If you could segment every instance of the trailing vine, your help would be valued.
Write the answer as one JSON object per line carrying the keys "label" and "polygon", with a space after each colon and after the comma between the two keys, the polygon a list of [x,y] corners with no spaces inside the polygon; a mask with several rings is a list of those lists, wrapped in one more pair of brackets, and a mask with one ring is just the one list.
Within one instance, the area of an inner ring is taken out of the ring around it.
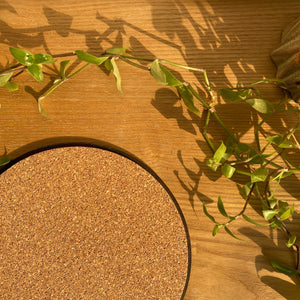
{"label": "trailing vine", "polygon": [[[108,49],[99,56],[95,56],[81,50],[56,55],[44,54],[33,54],[27,50],[16,48],[10,48],[10,53],[18,63],[0,72],[0,85],[10,91],[18,90],[17,78],[25,72],[29,73],[35,80],[42,82],[45,75],[53,78],[53,84],[45,93],[38,98],[38,108],[40,113],[46,117],[48,116],[43,107],[43,100],[63,84],[91,65],[104,65],[107,70],[113,72],[118,90],[122,92],[121,76],[118,66],[118,61],[122,61],[134,67],[147,71],[160,84],[175,88],[186,107],[193,113],[205,119],[202,135],[212,152],[212,156],[207,161],[207,166],[214,172],[219,172],[228,179],[234,180],[235,173],[245,176],[247,183],[240,187],[240,193],[244,200],[244,204],[241,208],[240,212],[232,216],[227,213],[221,195],[217,199],[217,207],[221,215],[226,218],[227,222],[218,222],[215,217],[210,214],[203,201],[203,212],[214,224],[212,232],[214,237],[222,228],[234,238],[239,239],[229,228],[231,223],[241,218],[246,221],[257,226],[269,226],[273,229],[281,230],[286,235],[286,244],[296,255],[296,264],[292,267],[273,260],[270,262],[277,271],[290,275],[300,275],[299,263],[300,259],[299,245],[296,236],[290,231],[286,222],[292,215],[294,211],[294,206],[276,197],[276,191],[281,181],[293,174],[300,171],[300,167],[288,157],[288,153],[291,149],[299,154],[300,146],[295,133],[300,129],[299,120],[292,128],[288,128],[282,133],[261,138],[260,132],[264,123],[280,112],[299,114],[299,107],[288,110],[284,108],[285,104],[293,100],[286,96],[274,105],[263,97],[258,89],[259,85],[267,83],[285,85],[284,81],[277,79],[267,79],[258,81],[248,86],[243,86],[239,83],[236,87],[223,89],[217,91],[226,102],[246,103],[261,116],[261,121],[254,129],[255,146],[240,142],[236,134],[228,129],[214,108],[215,102],[215,92],[212,88],[205,70],[179,64],[163,59],[155,59],[132,56],[126,53],[126,48],[113,48]],[[196,87],[187,82],[178,79],[168,67],[175,67],[201,73],[209,96],[208,99],[203,99],[197,91]],[[214,118],[227,134],[228,138],[217,145],[213,143],[208,134],[211,117]],[[261,215],[267,221],[262,224],[250,218],[246,213],[249,206],[254,199],[259,199],[261,204]],[[68,68],[72,56],[84,63],[78,70],[71,72]],[[43,65],[59,63],[58,72],[45,72]],[[9,162],[9,157],[5,156],[0,159],[1,166]],[[201,111],[195,101],[195,99],[202,107]],[[148,67],[139,62],[148,62]]]}

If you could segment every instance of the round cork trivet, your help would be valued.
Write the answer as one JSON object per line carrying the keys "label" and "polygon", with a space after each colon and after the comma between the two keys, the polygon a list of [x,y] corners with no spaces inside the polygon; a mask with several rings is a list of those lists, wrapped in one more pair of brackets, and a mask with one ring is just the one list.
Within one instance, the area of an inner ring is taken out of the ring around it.
{"label": "round cork trivet", "polygon": [[0,217],[0,299],[7,299],[158,299],[181,299],[185,291],[189,274],[190,254],[189,240],[183,216],[176,202],[160,181],[139,164],[124,156],[108,150],[85,146],[68,146],[40,151],[18,161],[0,175],[1,202]]}

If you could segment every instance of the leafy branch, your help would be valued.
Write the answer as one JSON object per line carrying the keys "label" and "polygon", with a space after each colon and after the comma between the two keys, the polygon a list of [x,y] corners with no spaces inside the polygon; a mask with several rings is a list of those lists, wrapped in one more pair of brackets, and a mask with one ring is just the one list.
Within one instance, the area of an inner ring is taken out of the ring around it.
{"label": "leafy branch", "polygon": [[[292,268],[275,261],[270,262],[277,271],[290,275],[300,274],[299,268],[300,254],[296,236],[289,231],[286,222],[292,215],[294,211],[294,206],[275,197],[276,190],[283,179],[300,171],[300,166],[296,165],[285,153],[291,150],[300,151],[300,146],[295,134],[300,128],[299,122],[292,128],[287,128],[285,132],[275,135],[270,135],[261,139],[260,132],[264,123],[279,112],[294,113],[299,114],[299,108],[290,110],[282,108],[290,99],[286,97],[274,105],[263,97],[257,87],[258,85],[268,83],[284,85],[283,81],[276,79],[266,79],[258,81],[248,86],[237,85],[236,87],[218,90],[220,95],[226,102],[239,103],[245,103],[262,116],[262,120],[254,129],[255,147],[250,145],[240,142],[236,135],[230,131],[215,110],[215,93],[212,89],[207,74],[204,69],[190,67],[162,59],[131,56],[126,53],[126,48],[113,48],[108,49],[98,57],[81,50],[77,50],[73,52],[54,55],[44,54],[33,54],[26,50],[15,48],[10,48],[10,53],[18,63],[0,72],[0,85],[11,91],[18,90],[17,78],[26,71],[36,80],[42,82],[45,76],[52,78],[53,84],[45,93],[38,98],[38,109],[41,114],[48,117],[42,105],[42,101],[67,81],[77,75],[90,65],[103,65],[107,70],[112,72],[116,81],[117,89],[122,93],[122,81],[118,66],[119,60],[133,67],[147,71],[160,84],[175,88],[187,109],[198,116],[205,118],[202,134],[212,152],[212,157],[207,160],[207,166],[214,172],[220,171],[222,175],[233,181],[236,173],[244,176],[247,183],[240,187],[240,193],[245,202],[239,213],[233,216],[228,215],[220,195],[217,201],[217,207],[220,214],[228,220],[222,223],[218,222],[209,212],[205,204],[203,203],[204,214],[215,224],[212,233],[214,237],[223,228],[231,237],[242,240],[229,229],[230,224],[240,218],[256,226],[266,226],[283,231],[287,239],[286,245],[296,253],[296,266]],[[209,98],[204,100],[190,83],[180,80],[170,71],[169,66],[201,73]],[[216,146],[210,138],[208,133],[211,115],[228,135],[227,139]],[[261,213],[267,224],[257,222],[246,215],[246,210],[254,199],[259,199],[261,203]],[[72,72],[70,65],[71,60],[64,57],[75,57],[85,64],[77,70]],[[53,68],[58,72],[50,73],[43,71],[45,65],[56,64],[58,59],[64,59],[59,62],[59,68]],[[2,165],[9,162],[9,157],[2,157],[0,161]],[[145,62],[149,64],[147,67],[139,62]],[[202,106],[203,114],[197,105]],[[195,98],[199,103],[195,104]]]}

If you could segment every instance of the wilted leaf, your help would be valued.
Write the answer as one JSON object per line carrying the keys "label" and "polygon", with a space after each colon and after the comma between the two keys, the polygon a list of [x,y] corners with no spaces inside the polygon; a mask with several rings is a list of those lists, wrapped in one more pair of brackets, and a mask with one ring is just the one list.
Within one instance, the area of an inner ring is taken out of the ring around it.
{"label": "wilted leaf", "polygon": [[17,88],[19,88],[17,83],[16,82],[8,81],[5,85],[6,89],[9,91],[15,91],[19,89]]}
{"label": "wilted leaf", "polygon": [[199,109],[195,106],[194,102],[194,98],[193,95],[188,89],[185,85],[181,85],[183,86],[177,86],[178,93],[179,93],[184,103],[188,109],[196,114],[198,114],[200,113]]}
{"label": "wilted leaf", "polygon": [[78,58],[81,60],[92,64],[99,65],[106,61],[109,58],[107,57],[97,57],[86,52],[81,50],[76,50],[75,52]]}
{"label": "wilted leaf", "polygon": [[113,73],[116,80],[117,87],[120,92],[123,93],[121,87],[121,76],[117,65],[115,61],[115,58],[112,58],[111,61],[111,63],[113,67]]}
{"label": "wilted leaf", "polygon": [[12,55],[17,61],[23,65],[27,66],[31,66],[34,62],[34,58],[32,54],[29,51],[17,48],[10,47],[9,49]]}
{"label": "wilted leaf", "polygon": [[251,99],[247,99],[246,102],[251,105],[254,109],[261,113],[263,113],[265,114],[273,111],[274,109],[273,105],[268,101],[263,99],[258,98],[255,98]]}

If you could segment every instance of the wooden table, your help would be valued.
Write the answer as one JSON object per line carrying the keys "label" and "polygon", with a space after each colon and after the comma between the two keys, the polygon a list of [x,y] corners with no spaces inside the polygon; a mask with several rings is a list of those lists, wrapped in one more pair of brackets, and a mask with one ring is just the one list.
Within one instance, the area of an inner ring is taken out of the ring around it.
{"label": "wooden table", "polygon": [[[36,98],[43,93],[45,84],[37,83],[27,75],[20,77],[20,89],[12,94],[1,88],[0,135],[1,147],[14,157],[41,146],[70,141],[97,142],[107,145],[112,145],[134,155],[152,168],[174,193],[187,221],[192,243],[192,268],[186,299],[300,299],[300,280],[276,273],[268,263],[271,258],[293,264],[295,259],[286,248],[281,234],[273,233],[266,227],[258,228],[239,220],[231,226],[232,231],[246,241],[240,243],[221,230],[214,239],[211,234],[213,224],[202,212],[202,200],[206,203],[209,210],[213,215],[217,215],[216,201],[220,193],[231,215],[240,212],[243,202],[233,182],[219,177],[207,168],[205,162],[210,153],[200,132],[204,122],[190,113],[182,105],[173,89],[159,85],[143,70],[136,69],[119,62],[124,94],[117,92],[114,78],[95,66],[90,67],[55,91],[44,102],[44,107],[51,119],[39,115]],[[213,87],[217,89],[240,81],[246,84],[262,78],[275,76],[275,68],[269,57],[270,52],[279,44],[282,29],[300,14],[300,2],[291,0],[283,1],[226,1],[210,0],[206,1],[178,0],[157,1],[153,0],[119,1],[93,0],[79,1],[31,0],[25,1],[0,0],[1,16],[0,54],[2,67],[11,62],[8,46],[24,48],[32,52],[63,53],[80,49],[96,54],[111,46],[129,46],[135,56],[157,57],[200,68],[206,69]],[[232,105],[226,106],[217,105],[216,109],[230,128],[236,128],[243,141],[253,140],[250,118],[254,118],[248,107]],[[294,230],[300,239],[299,197],[299,178],[295,177],[280,188],[278,193],[282,199],[295,202],[296,210]],[[199,84],[199,78],[193,73],[176,69],[188,82]],[[216,143],[227,137],[221,129],[212,129],[213,139]],[[274,100],[281,95],[279,91],[265,88],[269,99]],[[270,121],[267,125],[274,133],[284,125]],[[250,208],[248,215],[258,221],[262,221],[254,209]],[[287,124],[296,120],[286,120]]]}

